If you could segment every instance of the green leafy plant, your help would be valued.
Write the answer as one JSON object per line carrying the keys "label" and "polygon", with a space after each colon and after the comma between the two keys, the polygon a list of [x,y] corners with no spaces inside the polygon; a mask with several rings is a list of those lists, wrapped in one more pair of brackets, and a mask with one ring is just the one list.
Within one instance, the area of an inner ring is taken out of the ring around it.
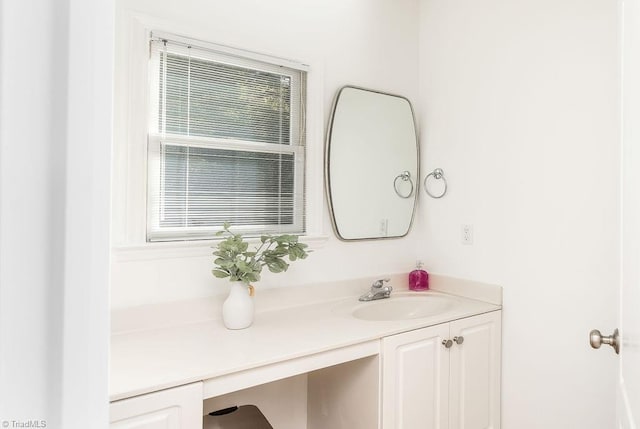
{"label": "green leafy plant", "polygon": [[306,251],[307,245],[299,242],[296,235],[261,235],[260,244],[254,251],[249,251],[249,245],[240,234],[236,234],[230,231],[231,224],[225,222],[222,230],[216,233],[217,236],[227,236],[218,243],[213,254],[216,258],[214,262],[216,267],[212,272],[216,278],[228,278],[232,281],[241,281],[247,283],[259,281],[263,267],[266,266],[272,273],[286,272],[290,264],[285,261],[285,257],[291,262],[301,259],[305,259],[310,251]]}

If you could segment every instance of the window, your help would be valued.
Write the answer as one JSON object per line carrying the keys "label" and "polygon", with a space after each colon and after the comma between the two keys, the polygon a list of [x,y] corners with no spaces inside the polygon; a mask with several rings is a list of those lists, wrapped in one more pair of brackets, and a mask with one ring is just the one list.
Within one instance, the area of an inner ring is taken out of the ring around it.
{"label": "window", "polygon": [[179,39],[152,37],[150,63],[150,111],[148,172],[147,241],[193,240],[211,238],[224,222],[230,222],[235,230],[252,236],[272,232],[301,234],[305,232],[304,197],[306,72],[303,65],[296,67],[285,61],[264,61],[256,55]]}

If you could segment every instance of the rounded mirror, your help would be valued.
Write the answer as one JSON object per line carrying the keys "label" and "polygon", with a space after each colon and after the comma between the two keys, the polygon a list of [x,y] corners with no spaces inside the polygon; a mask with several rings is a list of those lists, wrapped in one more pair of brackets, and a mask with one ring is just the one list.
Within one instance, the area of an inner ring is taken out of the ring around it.
{"label": "rounded mirror", "polygon": [[401,237],[407,234],[412,222],[418,190],[418,143],[412,107],[408,99],[395,95],[346,85],[338,92],[334,104],[327,138],[326,153],[326,184],[333,226],[338,237],[344,240],[356,240]]}

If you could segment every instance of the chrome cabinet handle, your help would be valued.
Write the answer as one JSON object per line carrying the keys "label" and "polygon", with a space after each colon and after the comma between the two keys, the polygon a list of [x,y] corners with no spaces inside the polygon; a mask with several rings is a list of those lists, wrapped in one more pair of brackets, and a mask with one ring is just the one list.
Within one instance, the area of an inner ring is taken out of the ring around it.
{"label": "chrome cabinet handle", "polygon": [[453,340],[456,344],[461,345],[464,341],[464,337],[462,336],[455,336]]}
{"label": "chrome cabinet handle", "polygon": [[450,339],[443,339],[442,343],[447,349],[452,347],[453,343],[454,342]]}
{"label": "chrome cabinet handle", "polygon": [[590,340],[590,345],[595,349],[600,348],[602,344],[610,345],[614,349],[617,355],[619,353],[620,348],[619,339],[619,333],[618,329],[615,329],[613,334],[609,336],[603,336],[599,330],[595,329],[590,332],[589,338]]}

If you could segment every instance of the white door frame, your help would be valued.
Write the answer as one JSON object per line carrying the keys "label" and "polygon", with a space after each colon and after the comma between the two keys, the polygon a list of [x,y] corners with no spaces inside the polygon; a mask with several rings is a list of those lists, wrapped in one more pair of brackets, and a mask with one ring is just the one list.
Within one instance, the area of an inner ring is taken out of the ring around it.
{"label": "white door frame", "polygon": [[112,116],[115,10],[114,0],[68,0],[68,76],[66,172],[65,265],[63,331],[62,427],[70,429],[90,427],[107,428],[108,422],[109,298],[111,200],[110,195],[112,132]]}
{"label": "white door frame", "polygon": [[621,30],[621,61],[622,85],[621,92],[622,114],[622,170],[621,273],[619,323],[621,344],[617,399],[617,427],[621,429],[635,429],[640,422],[640,314],[638,310],[640,303],[640,73],[640,0],[620,0]]}

